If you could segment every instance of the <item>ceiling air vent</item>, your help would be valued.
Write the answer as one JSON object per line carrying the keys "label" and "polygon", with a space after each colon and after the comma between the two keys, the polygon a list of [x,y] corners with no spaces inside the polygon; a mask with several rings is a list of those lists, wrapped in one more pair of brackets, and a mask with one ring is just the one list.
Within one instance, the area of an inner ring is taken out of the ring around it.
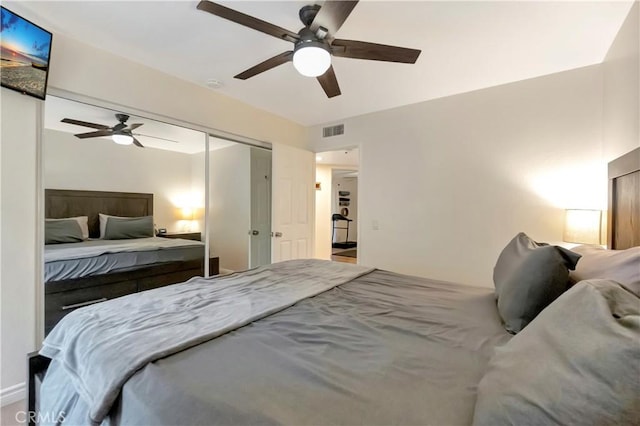
{"label": "ceiling air vent", "polygon": [[323,138],[325,138],[344,134],[344,124],[341,124],[337,125],[323,128]]}

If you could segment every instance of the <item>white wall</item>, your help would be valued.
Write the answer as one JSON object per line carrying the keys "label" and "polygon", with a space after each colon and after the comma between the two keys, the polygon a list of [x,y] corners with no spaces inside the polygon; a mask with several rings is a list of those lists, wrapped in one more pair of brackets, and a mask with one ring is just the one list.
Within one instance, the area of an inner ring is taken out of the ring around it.
{"label": "white wall", "polygon": [[[606,206],[606,167],[602,157],[602,74],[600,65],[580,69],[426,102],[345,120],[345,136],[321,139],[321,125],[310,130],[318,152],[353,143],[360,144],[361,153],[359,197],[360,210],[359,263],[400,272],[484,286],[492,286],[492,268],[501,249],[520,230],[541,241],[561,241],[564,208]],[[379,224],[379,230],[372,230],[374,221]]]}
{"label": "white wall", "polygon": [[605,155],[608,160],[616,158],[640,145],[640,29],[640,5],[637,1],[632,8],[627,18],[607,54],[603,64],[604,76],[604,107],[603,136],[605,143]]}
{"label": "white wall", "polygon": [[315,258],[330,260],[332,250],[331,243],[331,239],[332,189],[332,170],[331,166],[317,164],[316,169],[315,182],[321,184],[321,189],[315,191]]}
{"label": "white wall", "polygon": [[20,385],[25,381],[26,354],[35,349],[35,324],[36,270],[36,231],[37,227],[36,208],[36,146],[37,110],[40,106],[41,101],[1,88],[1,124],[0,140],[1,161],[0,172],[2,212],[0,226],[1,239],[0,286],[0,331],[1,335],[0,354],[0,380],[2,403],[7,403],[22,397],[24,388]]}
{"label": "white wall", "polygon": [[[184,199],[192,198],[192,167],[204,169],[204,162],[196,163],[191,160],[193,155],[150,148],[141,149],[133,145],[127,146],[118,145],[108,140],[100,139],[81,140],[68,133],[47,129],[43,133],[43,164],[44,168],[43,183],[46,188],[154,193],[154,221],[158,228],[167,228],[170,233],[190,230],[188,221],[182,221],[180,207],[184,206]],[[200,230],[193,227],[194,232]]]}
{"label": "white wall", "polygon": [[210,153],[210,242],[212,255],[219,257],[220,267],[236,271],[248,269],[249,251],[249,237],[248,233],[251,228],[250,204],[251,200],[250,175],[250,147],[242,144],[236,144],[229,147],[215,150]]}

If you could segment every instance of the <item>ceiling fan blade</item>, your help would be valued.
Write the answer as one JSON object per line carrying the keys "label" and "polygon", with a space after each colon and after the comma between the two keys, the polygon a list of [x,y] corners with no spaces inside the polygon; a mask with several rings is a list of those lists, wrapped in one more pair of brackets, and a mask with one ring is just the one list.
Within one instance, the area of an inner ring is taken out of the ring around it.
{"label": "ceiling fan blade", "polygon": [[201,0],[196,9],[208,12],[212,14],[239,24],[281,39],[294,42],[298,40],[299,38],[298,34],[270,23],[223,6],[222,5],[205,0]]}
{"label": "ceiling fan blade", "polygon": [[110,127],[109,126],[93,123],[78,120],[66,118],[65,118],[61,120],[61,122],[71,124],[98,129],[110,129]]}
{"label": "ceiling fan blade", "polygon": [[136,138],[132,136],[133,140],[133,144],[141,148],[145,148],[144,147]]}
{"label": "ceiling fan blade", "polygon": [[421,52],[421,50],[379,44],[366,42],[349,40],[335,39],[331,44],[333,56],[359,59],[383,61],[406,63],[415,63]]}
{"label": "ceiling fan blade", "polygon": [[315,34],[320,26],[324,27],[328,31],[330,35],[334,35],[340,28],[346,20],[359,1],[326,0],[322,5],[310,26],[310,28]]}
{"label": "ceiling fan blade", "polygon": [[292,61],[293,55],[293,51],[287,51],[266,60],[255,66],[250,68],[233,77],[238,79],[245,80],[249,78],[283,64],[287,62]]}
{"label": "ceiling fan blade", "polygon": [[162,140],[174,143],[179,143],[178,141],[170,139],[154,136],[136,133],[131,135],[134,136],[141,136],[147,138],[151,138],[155,139]]}
{"label": "ceiling fan blade", "polygon": [[326,94],[328,98],[331,98],[340,95],[341,93],[336,77],[334,70],[331,65],[328,70],[322,75],[317,77],[317,79],[321,85]]}
{"label": "ceiling fan blade", "polygon": [[105,130],[101,130],[93,132],[83,133],[79,134],[75,134],[75,136],[81,139],[90,138],[100,137],[105,136],[111,136],[113,133],[111,129],[107,129]]}
{"label": "ceiling fan blade", "polygon": [[142,126],[145,123],[134,123],[129,126],[129,130],[133,130],[138,128]]}

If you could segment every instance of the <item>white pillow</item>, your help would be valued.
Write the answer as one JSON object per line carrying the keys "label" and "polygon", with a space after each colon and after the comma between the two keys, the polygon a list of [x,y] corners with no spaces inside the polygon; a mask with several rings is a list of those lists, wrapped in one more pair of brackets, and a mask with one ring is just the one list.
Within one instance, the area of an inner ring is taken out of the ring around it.
{"label": "white pillow", "polygon": [[77,216],[79,217],[59,218],[53,219],[47,218],[46,221],[53,221],[68,220],[72,219],[77,221],[79,224],[80,228],[82,232],[82,238],[86,241],[89,237],[88,220],[88,216]]}
{"label": "white pillow", "polygon": [[108,215],[100,213],[99,214],[99,239],[103,239],[105,234],[106,227],[108,220],[108,218],[113,217],[118,218],[122,218],[124,217]]}
{"label": "white pillow", "polygon": [[608,279],[616,281],[640,297],[640,247],[634,247],[624,250],[609,250],[605,249],[600,246],[588,245],[583,245],[572,248],[572,251],[581,254],[582,258],[578,262],[574,271],[570,271],[570,278],[575,282],[592,279]]}

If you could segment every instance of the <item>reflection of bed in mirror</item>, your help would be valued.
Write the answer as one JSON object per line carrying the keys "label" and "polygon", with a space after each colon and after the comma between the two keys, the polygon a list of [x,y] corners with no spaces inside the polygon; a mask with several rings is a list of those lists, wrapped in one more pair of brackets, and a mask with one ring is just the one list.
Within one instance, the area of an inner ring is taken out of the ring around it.
{"label": "reflection of bed in mirror", "polygon": [[46,189],[45,194],[45,215],[46,219],[70,218],[87,215],[89,239],[77,242],[45,245],[44,263],[45,289],[45,333],[49,332],[60,319],[77,308],[120,296],[184,281],[194,276],[203,275],[204,244],[198,241],[155,237],[111,240],[101,239],[99,214],[123,217],[144,217],[153,215],[153,194],[117,192]]}

